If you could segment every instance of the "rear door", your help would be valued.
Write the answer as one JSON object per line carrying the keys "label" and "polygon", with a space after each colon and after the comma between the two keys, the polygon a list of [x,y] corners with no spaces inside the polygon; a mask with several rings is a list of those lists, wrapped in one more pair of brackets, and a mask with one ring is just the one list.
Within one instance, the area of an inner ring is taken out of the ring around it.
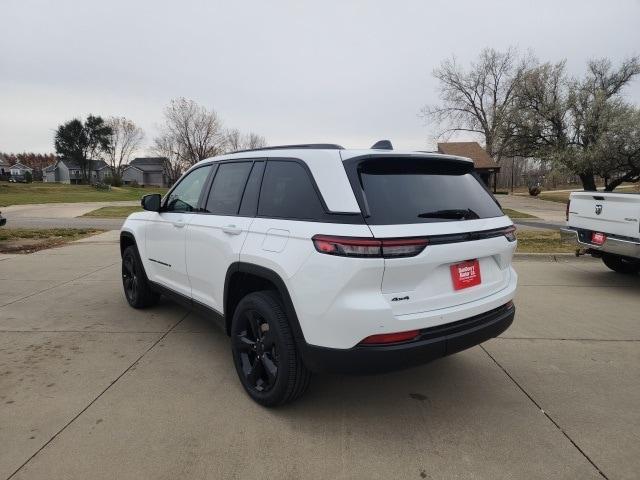
{"label": "rear door", "polygon": [[193,299],[222,313],[223,309],[224,284],[228,267],[233,263],[239,261],[240,252],[246,238],[249,227],[256,213],[258,194],[264,168],[264,161],[243,160],[220,163],[216,172],[203,208],[203,212],[190,222],[187,231],[186,249],[187,269],[192,290]]}
{"label": "rear door", "polygon": [[396,315],[424,312],[471,302],[500,291],[508,285],[510,278],[510,263],[515,244],[513,233],[505,237],[505,228],[512,225],[481,181],[471,172],[472,164],[462,160],[457,161],[417,156],[385,158],[370,157],[361,161],[355,159],[347,161],[345,165],[365,215],[365,220],[376,238],[387,239],[414,237],[427,237],[428,245],[416,256],[401,258],[385,258],[385,265],[382,290]]}

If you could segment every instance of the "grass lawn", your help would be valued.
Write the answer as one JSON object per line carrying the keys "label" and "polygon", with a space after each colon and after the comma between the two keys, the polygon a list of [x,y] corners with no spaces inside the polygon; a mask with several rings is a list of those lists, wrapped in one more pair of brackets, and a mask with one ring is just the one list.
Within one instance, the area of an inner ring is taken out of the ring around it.
{"label": "grass lawn", "polygon": [[551,201],[566,204],[569,199],[569,197],[572,192],[560,192],[548,191],[544,191],[537,197],[543,200]]}
{"label": "grass lawn", "polygon": [[108,218],[125,218],[132,213],[142,211],[142,208],[139,206],[107,206],[109,207],[104,207],[94,210],[83,215],[85,217]]}
{"label": "grass lawn", "polygon": [[528,230],[526,231],[518,231],[517,234],[518,243],[517,250],[518,253],[575,253],[575,246],[561,243],[560,235],[560,231],[536,231]]}
{"label": "grass lawn", "polygon": [[60,245],[99,233],[103,233],[103,230],[97,229],[76,229],[72,228],[42,229],[12,229],[2,228],[0,231],[0,253],[28,253]]}
{"label": "grass lawn", "polygon": [[508,208],[502,208],[503,212],[511,218],[538,218],[536,216]]}
{"label": "grass lawn", "polygon": [[68,203],[102,201],[139,200],[143,195],[151,193],[165,193],[168,189],[159,187],[114,187],[109,191],[102,191],[88,185],[76,185],[36,182],[28,184],[0,182],[0,207],[11,205],[46,203]]}

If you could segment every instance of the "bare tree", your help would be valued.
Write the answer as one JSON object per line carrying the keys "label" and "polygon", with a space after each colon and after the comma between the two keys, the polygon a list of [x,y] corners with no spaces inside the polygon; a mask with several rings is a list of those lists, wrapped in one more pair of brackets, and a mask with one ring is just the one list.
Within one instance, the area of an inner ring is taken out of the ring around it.
{"label": "bare tree", "polygon": [[183,98],[179,98],[171,101],[164,111],[164,124],[161,129],[161,137],[165,139],[171,138],[171,142],[164,142],[173,148],[172,157],[177,156],[181,162],[192,165],[203,159],[218,155],[225,151],[226,137],[222,122],[214,110],[209,110],[193,101]]}
{"label": "bare tree", "polygon": [[514,111],[515,92],[523,74],[535,60],[529,56],[521,56],[515,48],[510,48],[503,53],[490,48],[482,50],[478,61],[471,64],[468,70],[460,66],[454,57],[444,61],[433,72],[434,77],[439,80],[439,95],[441,101],[439,105],[428,105],[422,108],[420,114],[427,122],[436,124],[439,129],[435,137],[446,137],[456,132],[466,132],[476,134],[483,138],[487,152],[499,163],[503,156],[514,154],[510,149],[512,145],[512,118]]}
{"label": "bare tree", "polygon": [[154,145],[153,149],[155,154],[166,159],[163,166],[169,185],[173,184],[179,179],[182,174],[190,165],[184,158],[184,154],[180,152],[180,146],[176,138],[170,134],[164,133],[154,139]]}
{"label": "bare tree", "polygon": [[144,131],[132,121],[124,117],[111,117],[106,120],[107,125],[111,127],[112,132],[110,136],[109,146],[106,152],[106,156],[110,166],[113,178],[121,178],[124,166],[129,163],[131,157],[140,146],[144,138]]}
{"label": "bare tree", "polygon": [[226,152],[232,152],[242,150],[266,147],[267,143],[265,138],[255,133],[251,132],[244,134],[238,129],[231,129],[227,131],[226,138]]}
{"label": "bare tree", "polygon": [[519,85],[517,95],[517,118],[514,123],[519,150],[528,155],[548,160],[579,175],[585,190],[596,190],[596,175],[604,178],[607,189],[612,189],[624,181],[638,181],[637,151],[633,144],[639,128],[637,108],[626,103],[621,95],[621,91],[636,75],[640,75],[640,58],[632,57],[614,69],[608,59],[589,61],[587,74],[581,79],[569,78],[565,71],[564,62],[540,65],[527,71]]}

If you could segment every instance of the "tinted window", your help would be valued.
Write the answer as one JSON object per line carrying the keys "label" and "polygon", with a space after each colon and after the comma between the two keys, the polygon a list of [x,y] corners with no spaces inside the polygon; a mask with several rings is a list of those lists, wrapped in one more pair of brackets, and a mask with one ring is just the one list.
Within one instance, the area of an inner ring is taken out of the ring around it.
{"label": "tinted window", "polygon": [[246,185],[240,209],[239,214],[245,216],[255,216],[257,213],[258,200],[265,162],[255,162]]}
{"label": "tinted window", "polygon": [[222,215],[236,215],[238,211],[248,176],[252,166],[252,162],[242,162],[238,163],[228,163],[220,164],[216,173],[205,208],[207,212]]}
{"label": "tinted window", "polygon": [[198,202],[204,186],[212,167],[210,164],[196,169],[192,171],[180,181],[178,185],[173,189],[167,199],[164,210],[175,212],[190,212],[197,211],[198,207]]}
{"label": "tinted window", "polygon": [[259,215],[269,217],[300,219],[312,219],[320,217],[325,213],[307,171],[299,163],[286,161],[269,161],[267,164],[260,195],[259,210]]}
{"label": "tinted window", "polygon": [[479,180],[465,169],[440,163],[405,161],[401,159],[387,159],[382,162],[363,164],[359,167],[360,179],[370,214],[366,223],[383,225],[455,221],[502,216],[503,212]]}

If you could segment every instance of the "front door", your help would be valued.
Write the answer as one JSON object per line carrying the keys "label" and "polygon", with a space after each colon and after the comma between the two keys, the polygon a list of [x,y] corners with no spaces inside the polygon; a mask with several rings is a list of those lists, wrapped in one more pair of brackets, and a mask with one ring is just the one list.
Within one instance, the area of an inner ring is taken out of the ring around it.
{"label": "front door", "polygon": [[146,239],[146,250],[150,279],[180,294],[191,297],[191,290],[187,276],[185,254],[185,246],[186,226],[199,211],[200,197],[212,168],[211,164],[193,170],[183,177],[166,198],[165,202],[161,209],[147,226]]}

